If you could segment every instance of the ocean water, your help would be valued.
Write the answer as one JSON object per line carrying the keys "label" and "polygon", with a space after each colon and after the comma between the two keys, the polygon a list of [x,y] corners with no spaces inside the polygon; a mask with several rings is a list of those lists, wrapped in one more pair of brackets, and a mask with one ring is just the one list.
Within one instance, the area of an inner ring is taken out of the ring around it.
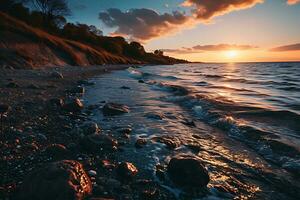
{"label": "ocean water", "polygon": [[[84,101],[89,105],[103,105],[104,101],[126,104],[130,107],[130,113],[113,117],[104,117],[100,111],[93,113],[93,120],[100,124],[104,131],[110,134],[118,134],[113,131],[119,127],[131,127],[133,131],[128,142],[122,147],[123,151],[118,154],[118,159],[132,162],[138,166],[142,176],[155,178],[155,166],[159,164],[166,164],[172,156],[189,155],[201,160],[209,171],[211,180],[208,186],[208,191],[204,194],[187,194],[167,181],[156,180],[163,186],[176,194],[179,199],[187,198],[192,199],[300,199],[300,63],[231,63],[229,64],[184,64],[169,66],[154,66],[132,67],[127,70],[106,74],[91,80],[95,82],[95,86],[89,86]],[[134,144],[137,138],[146,138],[148,143],[143,149],[135,149]],[[174,149],[166,148],[166,145],[161,143],[162,139],[172,141]],[[126,90],[121,86],[130,87]]]}

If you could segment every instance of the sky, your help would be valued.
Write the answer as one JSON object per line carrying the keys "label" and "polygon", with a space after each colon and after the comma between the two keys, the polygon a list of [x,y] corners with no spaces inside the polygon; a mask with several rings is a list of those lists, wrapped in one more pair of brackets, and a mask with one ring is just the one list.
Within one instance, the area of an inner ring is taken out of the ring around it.
{"label": "sky", "polygon": [[193,61],[212,62],[247,62],[290,61],[300,61],[300,0],[141,0],[69,0],[70,7],[72,11],[72,15],[68,19],[73,22],[77,22],[84,23],[96,26],[103,31],[105,35],[118,35],[123,36],[129,40],[133,40],[141,42],[145,47],[147,51],[153,51],[157,49],[162,49],[166,55]]}

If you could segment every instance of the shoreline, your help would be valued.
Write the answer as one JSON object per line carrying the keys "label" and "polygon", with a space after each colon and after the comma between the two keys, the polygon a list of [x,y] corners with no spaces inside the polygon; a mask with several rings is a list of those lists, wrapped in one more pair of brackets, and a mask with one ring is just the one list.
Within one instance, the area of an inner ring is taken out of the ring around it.
{"label": "shoreline", "polygon": [[[70,92],[79,85],[90,84],[86,80],[93,77],[116,70],[123,70],[133,65],[109,65],[105,66],[52,68],[33,70],[0,70],[0,104],[8,105],[10,109],[7,115],[3,117],[3,123],[1,129],[1,159],[1,163],[0,174],[1,178],[0,191],[0,199],[20,199],[24,198],[19,191],[23,186],[24,179],[34,170],[50,162],[61,160],[76,160],[80,162],[87,171],[92,167],[85,158],[78,158],[78,155],[83,155],[91,158],[96,155],[87,156],[80,148],[79,141],[79,137],[70,135],[76,130],[86,121],[88,121],[88,109],[78,113],[67,112],[56,106],[51,105],[51,101],[56,100],[80,97],[83,94],[76,94],[76,92]],[[52,145],[62,145],[57,148],[52,149],[50,155],[47,149]],[[59,72],[63,77],[54,77],[53,72]],[[106,157],[112,152],[107,152],[102,155]],[[65,155],[64,150],[68,151],[68,155]],[[105,177],[109,175],[101,174]],[[59,158],[56,158],[57,153]]]}

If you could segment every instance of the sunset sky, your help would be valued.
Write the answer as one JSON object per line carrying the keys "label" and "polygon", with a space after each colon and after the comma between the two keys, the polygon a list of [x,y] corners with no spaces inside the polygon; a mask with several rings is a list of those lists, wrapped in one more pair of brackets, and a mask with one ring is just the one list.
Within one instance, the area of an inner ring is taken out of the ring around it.
{"label": "sunset sky", "polygon": [[68,19],[73,22],[80,22],[95,25],[101,29],[105,35],[121,35],[131,40],[136,40],[144,44],[147,51],[152,51],[156,49],[163,49],[167,55],[187,59],[191,61],[218,62],[277,61],[300,61],[300,0],[142,0],[70,0],[70,5],[73,15]]}

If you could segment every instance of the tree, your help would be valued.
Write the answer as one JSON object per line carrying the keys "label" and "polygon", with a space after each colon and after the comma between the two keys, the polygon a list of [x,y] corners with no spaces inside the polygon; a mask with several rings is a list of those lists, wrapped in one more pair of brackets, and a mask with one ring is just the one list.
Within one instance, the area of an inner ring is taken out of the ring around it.
{"label": "tree", "polygon": [[32,3],[36,9],[40,11],[45,15],[46,19],[48,22],[56,19],[57,17],[62,16],[69,16],[71,13],[70,8],[69,10],[68,4],[66,0],[31,0]]}
{"label": "tree", "polygon": [[144,56],[146,52],[145,52],[144,48],[140,43],[136,42],[132,42],[126,46],[124,54],[134,58],[140,58]]}
{"label": "tree", "polygon": [[95,35],[98,36],[103,36],[103,32],[95,26],[94,25],[90,25],[89,27],[89,31]]}
{"label": "tree", "polygon": [[163,56],[163,53],[165,53],[161,50],[156,50],[155,49],[154,54],[159,56]]}

